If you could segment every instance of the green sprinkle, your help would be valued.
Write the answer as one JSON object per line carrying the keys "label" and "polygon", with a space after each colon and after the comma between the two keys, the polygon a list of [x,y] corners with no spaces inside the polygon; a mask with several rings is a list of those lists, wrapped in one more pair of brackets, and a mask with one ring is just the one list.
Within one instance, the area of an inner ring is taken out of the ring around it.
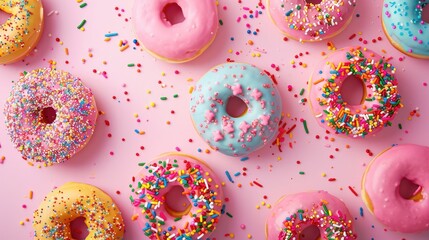
{"label": "green sprinkle", "polygon": [[136,65],[133,63],[131,63],[126,66],[130,67],[134,67]]}
{"label": "green sprinkle", "polygon": [[219,20],[219,24],[222,26],[223,26],[223,22],[220,18]]}
{"label": "green sprinkle", "polygon": [[167,97],[160,97],[161,100],[167,100]]}
{"label": "green sprinkle", "polygon": [[80,6],[80,8],[85,8],[83,7],[87,6],[87,3],[82,3]]}
{"label": "green sprinkle", "polygon": [[233,218],[233,216],[228,212],[226,212],[226,215],[231,218]]}
{"label": "green sprinkle", "polygon": [[309,135],[309,130],[308,129],[306,120],[304,120],[303,123],[304,129],[307,135],[308,133]]}
{"label": "green sprinkle", "polygon": [[302,96],[304,94],[305,90],[303,87],[300,92],[300,96]]}
{"label": "green sprinkle", "polygon": [[173,96],[174,98],[178,98],[179,95],[178,94],[174,94]]}
{"label": "green sprinkle", "polygon": [[145,162],[140,162],[142,163],[138,163],[138,166],[144,166],[145,164]]}
{"label": "green sprinkle", "polygon": [[178,217],[173,220],[176,222],[182,219],[181,217]]}
{"label": "green sprinkle", "polygon": [[402,125],[399,123],[398,125],[399,129],[402,129]]}
{"label": "green sprinkle", "polygon": [[300,175],[304,175],[306,173],[304,171],[300,171],[299,173]]}
{"label": "green sprinkle", "polygon": [[85,19],[83,20],[82,21],[77,27],[77,29],[81,29],[86,23],[86,20]]}

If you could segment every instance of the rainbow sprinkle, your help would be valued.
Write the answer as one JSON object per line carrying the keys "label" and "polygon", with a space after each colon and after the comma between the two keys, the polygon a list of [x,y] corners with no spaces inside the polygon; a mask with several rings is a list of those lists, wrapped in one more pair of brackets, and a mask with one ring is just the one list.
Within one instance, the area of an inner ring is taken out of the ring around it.
{"label": "rainbow sprinkle", "polygon": [[[130,198],[132,203],[144,217],[143,232],[150,239],[166,239],[170,240],[193,239],[201,239],[214,231],[221,214],[222,200],[218,199],[223,195],[219,192],[221,187],[215,183],[209,173],[199,164],[182,157],[167,156],[161,160],[154,161],[145,165],[143,177],[138,179],[137,186],[132,188],[133,195]],[[183,193],[189,200],[192,206],[188,213],[180,217],[170,215],[166,207],[166,198],[163,196],[169,187],[180,186],[184,189]]]}
{"label": "rainbow sprinkle", "polygon": [[312,225],[319,227],[321,234],[328,240],[347,240],[356,239],[356,235],[351,231],[352,224],[352,220],[347,220],[345,215],[340,212],[333,213],[329,210],[325,201],[321,201],[319,205],[315,204],[312,209],[305,209],[307,210],[300,209],[294,214],[286,218],[283,222],[284,229],[280,233],[278,237],[279,240],[296,240],[301,238],[299,236],[306,227]]}
{"label": "rainbow sprinkle", "polygon": [[[322,124],[326,122],[328,126],[335,130],[335,132],[353,136],[354,137],[363,137],[377,129],[391,124],[390,122],[401,107],[401,97],[398,93],[397,88],[397,80],[394,76],[396,69],[389,63],[381,59],[378,62],[371,58],[366,57],[362,51],[358,49],[346,53],[347,62],[339,62],[337,66],[332,62],[328,63],[330,70],[331,77],[323,80],[322,95],[317,100],[321,106],[327,106],[320,115]],[[366,88],[371,90],[374,94],[365,96],[364,102],[369,102],[371,106],[367,108],[362,104],[363,110],[351,110],[349,105],[343,99],[339,90],[340,86],[337,82],[337,78],[345,78],[352,75],[362,80]]]}

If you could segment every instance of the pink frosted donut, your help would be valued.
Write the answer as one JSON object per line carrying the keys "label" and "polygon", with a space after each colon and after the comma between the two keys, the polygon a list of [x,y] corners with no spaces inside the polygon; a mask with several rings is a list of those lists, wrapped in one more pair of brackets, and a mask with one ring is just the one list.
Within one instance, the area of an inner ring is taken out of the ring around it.
{"label": "pink frosted donut", "polygon": [[31,71],[21,78],[16,82],[6,103],[4,112],[6,117],[6,126],[9,134],[14,145],[21,153],[24,159],[31,160],[35,162],[42,162],[49,165],[66,161],[83,148],[90,139],[93,133],[98,113],[93,94],[90,89],[84,86],[80,79],[73,76],[67,72],[44,68]]}
{"label": "pink frosted donut", "polygon": [[215,230],[220,218],[223,204],[223,195],[221,187],[221,182],[211,169],[200,160],[188,155],[177,153],[170,153],[159,156],[149,163],[139,165],[144,167],[133,180],[131,200],[134,207],[134,214],[133,219],[138,221],[141,228],[145,236],[152,240],[189,239],[208,239],[209,235]]}
{"label": "pink frosted donut", "polygon": [[[401,97],[398,93],[397,86],[398,82],[394,75],[396,69],[392,66],[383,58],[377,54],[365,48],[355,47],[349,47],[337,51],[330,55],[315,68],[309,83],[309,101],[314,115],[318,121],[319,125],[338,134],[344,134],[351,137],[363,137],[380,131],[383,127],[391,125],[391,122],[401,107]],[[351,105],[345,101],[341,91],[343,83],[350,77],[354,77],[362,82],[364,92],[360,104],[356,105]]]}
{"label": "pink frosted donut", "polygon": [[309,3],[305,0],[267,0],[268,4],[268,7],[271,18],[278,28],[287,36],[293,39],[301,41],[319,41],[333,37],[341,32],[351,21],[356,4],[356,0],[322,0],[317,4]]}
{"label": "pink frosted donut", "polygon": [[[214,40],[218,29],[218,16],[216,2],[215,0],[199,0],[195,1],[187,0],[136,0],[134,6],[134,26],[137,36],[148,52],[158,58],[171,62],[184,62],[192,60],[202,54]],[[183,21],[177,23],[170,19],[170,11],[173,16],[183,14]]]}
{"label": "pink frosted donut", "polygon": [[[428,193],[429,187],[429,147],[410,144],[395,146],[384,151],[374,158],[367,168],[362,181],[362,197],[367,207],[376,218],[388,228],[393,231],[406,232],[416,232],[429,230],[429,197]],[[402,192],[406,193],[403,196]]]}
{"label": "pink frosted donut", "polygon": [[315,191],[311,192],[306,192],[283,196],[272,209],[267,221],[266,228],[266,234],[267,240],[283,240],[287,239],[293,240],[300,239],[307,234],[314,237],[305,239],[340,239],[347,240],[356,239],[356,235],[353,232],[352,218],[345,204],[337,198],[324,191]]}

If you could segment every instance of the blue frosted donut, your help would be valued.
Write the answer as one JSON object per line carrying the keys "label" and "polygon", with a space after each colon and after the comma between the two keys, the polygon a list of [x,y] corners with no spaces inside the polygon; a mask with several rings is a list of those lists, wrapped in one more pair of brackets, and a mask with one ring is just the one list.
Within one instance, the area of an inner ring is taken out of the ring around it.
{"label": "blue frosted donut", "polygon": [[406,54],[413,57],[424,58],[429,58],[429,24],[422,20],[422,9],[429,4],[429,0],[384,0],[382,19],[384,30],[390,41],[394,47]]}
{"label": "blue frosted donut", "polygon": [[[249,64],[237,63],[228,63],[217,66],[208,72],[198,81],[192,94],[190,107],[192,120],[196,129],[201,137],[213,148],[227,155],[234,156],[241,156],[246,155],[260,148],[267,143],[271,142],[276,135],[278,130],[278,125],[281,117],[282,107],[281,99],[278,91],[271,79],[265,72]],[[239,98],[247,105],[247,111],[243,114],[237,117],[233,117],[228,114],[226,108],[229,99],[234,96]]]}

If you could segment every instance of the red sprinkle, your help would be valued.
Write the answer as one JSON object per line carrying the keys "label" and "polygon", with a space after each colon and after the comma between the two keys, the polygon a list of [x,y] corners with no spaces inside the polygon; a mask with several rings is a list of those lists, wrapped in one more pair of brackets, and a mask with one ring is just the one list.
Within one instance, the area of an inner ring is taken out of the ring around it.
{"label": "red sprinkle", "polygon": [[348,186],[348,187],[353,194],[357,197],[358,197],[358,193],[350,186]]}

